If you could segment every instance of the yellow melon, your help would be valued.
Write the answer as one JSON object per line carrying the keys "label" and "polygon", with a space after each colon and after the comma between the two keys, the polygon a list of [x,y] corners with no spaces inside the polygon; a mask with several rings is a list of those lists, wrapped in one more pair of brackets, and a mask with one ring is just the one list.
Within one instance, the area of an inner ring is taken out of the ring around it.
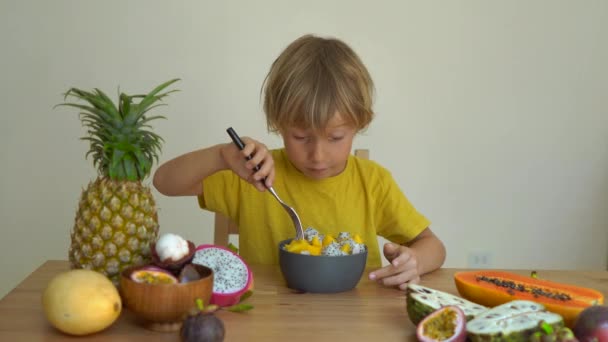
{"label": "yellow melon", "polygon": [[106,276],[95,271],[83,269],[74,269],[56,275],[48,284],[42,296],[42,303],[45,314],[50,323],[62,332],[73,335],[88,335],[106,329],[119,317],[122,309],[122,304],[120,296],[115,286]]}

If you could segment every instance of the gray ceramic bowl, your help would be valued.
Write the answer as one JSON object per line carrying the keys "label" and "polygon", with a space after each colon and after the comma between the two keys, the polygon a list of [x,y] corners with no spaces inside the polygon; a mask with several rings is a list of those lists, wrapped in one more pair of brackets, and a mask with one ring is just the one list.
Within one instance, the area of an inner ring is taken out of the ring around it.
{"label": "gray ceramic bowl", "polygon": [[352,255],[340,256],[316,256],[306,255],[288,252],[283,249],[283,246],[290,243],[291,239],[279,242],[279,263],[282,274],[289,288],[304,292],[317,293],[331,293],[347,291],[355,288],[362,276],[365,268],[367,257],[367,249],[362,253]]}

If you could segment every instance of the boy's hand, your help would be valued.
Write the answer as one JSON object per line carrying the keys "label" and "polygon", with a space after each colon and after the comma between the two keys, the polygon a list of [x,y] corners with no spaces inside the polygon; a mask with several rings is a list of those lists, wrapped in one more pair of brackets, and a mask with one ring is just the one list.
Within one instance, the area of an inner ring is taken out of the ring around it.
{"label": "boy's hand", "polygon": [[397,286],[402,290],[406,290],[408,283],[418,283],[420,280],[420,274],[418,268],[418,263],[416,255],[413,249],[393,243],[385,243],[383,252],[390,264],[369,274],[370,279],[375,280],[378,282],[387,286]]}
{"label": "boy's hand", "polygon": [[[245,137],[242,139],[245,144],[244,150],[240,150],[235,144],[231,143],[225,144],[221,149],[221,156],[228,167],[242,178],[254,185],[260,191],[265,191],[267,186],[272,186],[274,179],[274,162],[271,154],[265,145],[255,140]],[[258,164],[260,168],[258,171],[253,170]],[[247,156],[251,156],[250,160],[245,159]],[[266,186],[264,186],[264,178],[266,178],[265,182]]]}

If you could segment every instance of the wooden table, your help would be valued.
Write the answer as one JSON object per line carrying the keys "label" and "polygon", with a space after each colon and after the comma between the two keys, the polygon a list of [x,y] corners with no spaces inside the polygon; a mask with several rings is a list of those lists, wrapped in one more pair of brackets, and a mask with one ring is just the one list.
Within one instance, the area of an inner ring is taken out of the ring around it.
{"label": "wooden table", "polygon": [[[224,321],[226,328],[226,341],[341,341],[345,342],[360,341],[415,341],[415,330],[406,313],[404,292],[381,286],[367,279],[367,271],[355,290],[337,294],[298,294],[287,288],[277,266],[253,265],[256,292],[247,301],[256,307],[247,313],[218,312],[218,316]],[[67,261],[47,261],[30,275],[0,301],[0,341],[36,342],[41,341],[64,341],[77,339],[60,333],[47,323],[41,307],[41,295],[46,285],[53,276],[68,269]],[[179,341],[178,333],[159,333],[144,329],[126,308],[118,320],[109,328],[99,333],[83,338],[88,341]],[[598,289],[608,298],[608,271],[539,271],[539,276],[545,279]],[[459,269],[441,269],[423,277],[422,285],[451,293],[457,294],[452,275]],[[531,270],[518,270],[512,272],[529,275]]]}

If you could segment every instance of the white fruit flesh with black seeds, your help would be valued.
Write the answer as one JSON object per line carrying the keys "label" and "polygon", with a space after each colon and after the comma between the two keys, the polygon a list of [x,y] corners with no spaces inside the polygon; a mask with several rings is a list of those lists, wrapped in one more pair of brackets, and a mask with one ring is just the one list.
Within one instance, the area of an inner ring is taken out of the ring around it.
{"label": "white fruit flesh with black seeds", "polygon": [[[313,227],[309,227],[305,229],[304,234],[304,238],[309,242],[311,242],[313,237],[315,236],[319,236],[319,232],[314,228]],[[322,241],[321,239],[320,241]]]}
{"label": "white fruit flesh with black seeds", "polygon": [[347,253],[342,251],[339,244],[338,243],[334,241],[322,248],[321,254],[327,256],[338,256],[347,255]]}
{"label": "white fruit flesh with black seeds", "polygon": [[248,278],[248,268],[241,259],[229,251],[219,248],[208,247],[204,249],[198,250],[193,257],[193,263],[203,265],[212,269],[214,273],[213,292],[218,293],[233,293],[242,289],[246,286]]}
{"label": "white fruit flesh with black seeds", "polygon": [[357,254],[365,252],[365,248],[366,248],[364,244],[360,243],[353,242],[352,247],[351,254]]}
{"label": "white fruit flesh with black seeds", "polygon": [[365,250],[365,245],[360,243],[355,242],[352,238],[347,238],[349,239],[344,239],[339,241],[340,248],[341,248],[345,245],[349,245],[348,249],[350,252],[346,254],[356,254],[363,253]]}
{"label": "white fruit flesh with black seeds", "polygon": [[[352,238],[350,232],[340,232],[336,238],[335,241],[330,244],[323,247],[321,251],[321,255],[328,256],[341,256],[353,254],[357,254],[365,252],[366,248],[365,244],[355,242]],[[322,243],[324,241],[325,235],[321,233],[313,227],[307,227],[304,231],[304,236],[305,240],[312,244],[315,237]],[[341,248],[346,244],[350,245],[349,252],[344,252]],[[303,251],[298,254],[310,255],[310,251]],[[281,247],[286,251],[286,246]]]}
{"label": "white fruit flesh with black seeds", "polygon": [[337,237],[338,242],[341,242],[343,240],[350,240],[351,238],[351,236],[349,232],[340,232]]}
{"label": "white fruit flesh with black seeds", "polygon": [[415,284],[408,284],[408,295],[410,296],[419,303],[424,305],[434,310],[436,310],[442,307],[451,305],[459,307],[462,310],[466,317],[474,317],[488,310],[488,308],[484,306],[471,302],[463,298],[455,296],[445,292],[440,291],[430,288]]}
{"label": "white fruit flesh with black seeds", "polygon": [[499,335],[504,336],[536,330],[541,322],[544,321],[551,325],[560,325],[564,322],[560,315],[546,311],[543,305],[531,301],[521,300],[515,300],[495,307],[476,317],[467,323],[467,333],[471,334],[471,337],[481,337],[485,336],[489,337]]}

